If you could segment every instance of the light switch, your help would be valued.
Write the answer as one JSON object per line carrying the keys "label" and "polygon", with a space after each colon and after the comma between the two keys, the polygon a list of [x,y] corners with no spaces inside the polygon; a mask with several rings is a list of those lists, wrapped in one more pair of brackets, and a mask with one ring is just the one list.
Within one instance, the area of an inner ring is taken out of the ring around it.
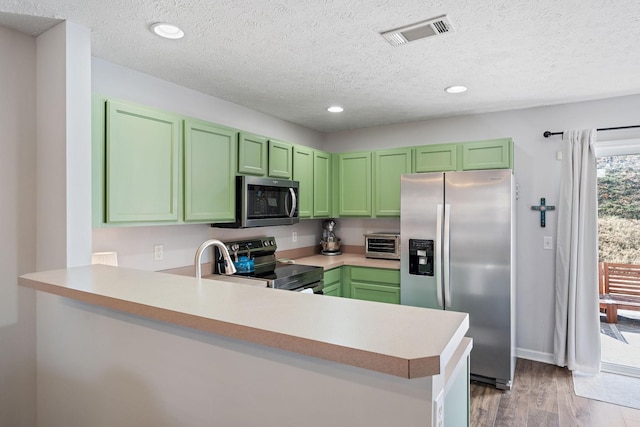
{"label": "light switch", "polygon": [[545,250],[549,250],[553,249],[553,241],[551,236],[544,236],[543,243],[543,247]]}

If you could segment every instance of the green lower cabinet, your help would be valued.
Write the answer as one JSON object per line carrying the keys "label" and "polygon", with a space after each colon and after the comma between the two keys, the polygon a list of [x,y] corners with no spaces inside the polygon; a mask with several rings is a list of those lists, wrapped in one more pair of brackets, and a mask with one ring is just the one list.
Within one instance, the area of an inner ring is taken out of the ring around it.
{"label": "green lower cabinet", "polygon": [[355,282],[350,282],[351,292],[351,298],[355,299],[396,304],[400,304],[400,288],[395,286],[391,286],[375,284]]}
{"label": "green lower cabinet", "polygon": [[393,269],[386,269],[363,267],[348,267],[348,279],[350,294],[351,298],[371,301],[400,304],[400,271]]}
{"label": "green lower cabinet", "polygon": [[324,287],[323,291],[324,295],[343,297],[342,286],[342,277],[343,267],[338,267],[324,272]]}

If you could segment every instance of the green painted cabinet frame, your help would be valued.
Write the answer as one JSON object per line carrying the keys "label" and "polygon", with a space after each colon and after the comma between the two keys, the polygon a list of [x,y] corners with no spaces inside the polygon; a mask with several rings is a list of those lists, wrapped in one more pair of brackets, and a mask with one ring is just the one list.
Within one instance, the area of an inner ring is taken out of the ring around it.
{"label": "green painted cabinet frame", "polygon": [[454,171],[458,169],[457,160],[457,153],[458,151],[457,144],[437,144],[413,148],[413,165],[412,170],[417,173],[430,172],[435,172]]}
{"label": "green painted cabinet frame", "polygon": [[260,176],[266,176],[268,164],[267,161],[268,157],[268,141],[266,137],[261,136],[245,132],[239,132],[238,137],[238,173]]}
{"label": "green painted cabinet frame", "polygon": [[208,123],[194,120],[184,120],[184,221],[189,222],[233,222],[235,218],[235,170],[237,146],[237,131]]}
{"label": "green painted cabinet frame", "polygon": [[400,175],[411,172],[412,164],[412,150],[408,148],[405,149],[383,150],[373,152],[374,169],[373,167],[374,182],[373,186],[374,192],[374,216],[379,217],[400,217]]}
{"label": "green painted cabinet frame", "polygon": [[393,269],[387,269],[364,267],[348,267],[348,285],[350,290],[349,295],[350,298],[372,301],[399,304],[400,302],[400,271]]}
{"label": "green painted cabinet frame", "polygon": [[314,150],[306,147],[296,145],[293,148],[293,180],[299,181],[298,204],[298,210],[300,218],[311,218],[313,213],[314,189]]}
{"label": "green painted cabinet frame", "polygon": [[324,271],[324,287],[323,291],[324,295],[343,297],[342,286],[342,273],[343,267],[338,267],[333,269]]}
{"label": "green painted cabinet frame", "polygon": [[500,169],[507,169],[512,167],[513,163],[513,144],[510,138],[464,143],[460,144],[462,153],[461,157],[462,161],[461,170],[467,170]]}
{"label": "green painted cabinet frame", "polygon": [[149,222],[177,222],[179,218],[179,187],[181,131],[181,117],[137,105],[109,100],[106,104],[105,170],[106,223]]}
{"label": "green painted cabinet frame", "polygon": [[371,172],[372,168],[371,159],[371,152],[355,152],[351,153],[342,153],[338,154],[339,216],[355,216],[370,217],[372,214],[372,207]]}
{"label": "green painted cabinet frame", "polygon": [[292,177],[293,161],[293,144],[275,140],[269,140],[268,145],[268,176],[276,178],[291,179]]}
{"label": "green painted cabinet frame", "polygon": [[331,154],[322,151],[314,150],[313,155],[313,218],[326,218],[331,216],[332,198],[332,161]]}

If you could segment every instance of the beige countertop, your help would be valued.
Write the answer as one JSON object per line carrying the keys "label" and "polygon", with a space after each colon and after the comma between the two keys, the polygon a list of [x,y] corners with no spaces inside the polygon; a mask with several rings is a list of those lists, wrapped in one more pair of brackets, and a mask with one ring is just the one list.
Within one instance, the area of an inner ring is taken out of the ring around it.
{"label": "beige countertop", "polygon": [[391,260],[367,258],[362,254],[344,253],[340,255],[327,256],[319,254],[295,259],[296,264],[309,265],[322,267],[326,270],[343,266],[356,266],[380,268],[395,269],[400,269],[400,260]]}
{"label": "beige countertop", "polygon": [[93,265],[27,274],[20,277],[20,285],[99,306],[221,335],[405,378],[425,377],[444,373],[447,364],[462,341],[468,327],[468,314],[269,289],[258,286],[240,286],[232,280],[188,277],[184,276],[101,265]]}

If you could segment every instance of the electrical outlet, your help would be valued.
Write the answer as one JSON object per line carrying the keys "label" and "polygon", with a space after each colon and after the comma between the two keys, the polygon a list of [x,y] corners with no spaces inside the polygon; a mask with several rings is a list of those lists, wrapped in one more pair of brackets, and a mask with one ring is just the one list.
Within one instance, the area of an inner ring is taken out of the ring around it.
{"label": "electrical outlet", "polygon": [[298,232],[294,231],[292,233],[292,242],[297,242],[297,233]]}
{"label": "electrical outlet", "polygon": [[553,244],[552,237],[550,236],[544,236],[543,241],[543,248],[546,250],[550,250],[553,248]]}
{"label": "electrical outlet", "polygon": [[158,244],[153,246],[154,252],[154,260],[157,261],[163,260],[164,256],[163,251],[164,248],[162,244]]}

